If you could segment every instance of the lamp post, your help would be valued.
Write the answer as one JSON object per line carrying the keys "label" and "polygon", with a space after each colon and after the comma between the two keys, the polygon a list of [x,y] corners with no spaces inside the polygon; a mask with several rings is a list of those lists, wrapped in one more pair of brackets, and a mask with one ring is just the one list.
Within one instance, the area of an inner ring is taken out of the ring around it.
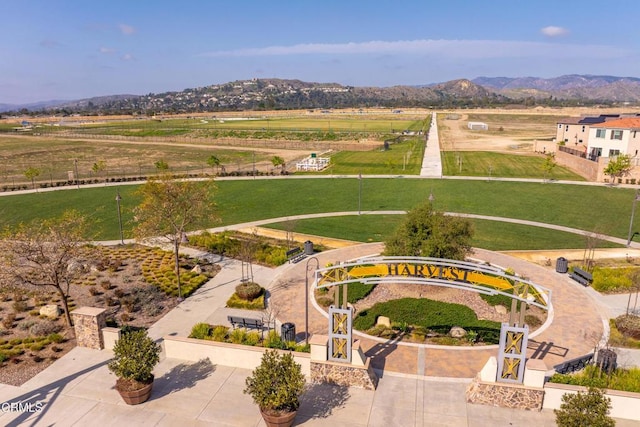
{"label": "lamp post", "polygon": [[311,257],[306,261],[305,274],[305,344],[309,344],[309,308],[308,310],[309,302],[309,284],[308,280],[309,276],[309,264],[312,260],[316,262],[316,269],[320,268],[319,267],[319,260],[315,257]]}
{"label": "lamp post", "polygon": [[640,201],[640,190],[636,190],[636,194],[635,194],[632,206],[632,209],[630,221],[628,234],[628,238],[626,246],[629,247],[633,236],[632,230],[633,226],[635,212],[636,206],[636,202]]}
{"label": "lamp post", "polygon": [[125,245],[124,244],[123,235],[123,230],[121,212],[121,207],[120,203],[122,199],[119,193],[119,188],[115,199],[117,204],[118,216],[119,228],[121,244]]}
{"label": "lamp post", "polygon": [[433,195],[433,191],[432,189],[428,198],[429,201],[432,206],[435,199],[435,196]]}
{"label": "lamp post", "polygon": [[79,160],[75,159],[74,160],[75,179],[77,186],[78,190],[80,187],[80,185],[78,173],[78,161]]}
{"label": "lamp post", "polygon": [[362,190],[362,175],[360,172],[358,178],[359,184],[358,203],[358,215],[362,214],[361,213],[361,208]]}

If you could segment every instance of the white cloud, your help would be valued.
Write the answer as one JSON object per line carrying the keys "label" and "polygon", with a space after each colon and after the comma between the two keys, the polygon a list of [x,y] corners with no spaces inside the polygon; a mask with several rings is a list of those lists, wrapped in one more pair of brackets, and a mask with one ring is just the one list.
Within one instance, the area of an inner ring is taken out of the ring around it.
{"label": "white cloud", "polygon": [[259,48],[249,48],[208,52],[199,55],[209,57],[244,57],[330,54],[335,55],[379,54],[396,54],[429,55],[436,56],[440,58],[484,59],[493,58],[577,58],[587,56],[594,58],[614,58],[629,55],[628,51],[618,47],[599,45],[585,45],[516,41],[490,40],[442,40],[375,41],[339,43],[333,44],[324,43],[302,44],[286,46],[271,46]]}
{"label": "white cloud", "polygon": [[100,53],[105,54],[112,54],[116,52],[116,50],[112,48],[104,47],[102,47],[99,49]]}
{"label": "white cloud", "polygon": [[130,53],[125,53],[127,54],[122,55],[121,60],[125,61],[129,61],[135,59]]}
{"label": "white cloud", "polygon": [[548,37],[558,37],[563,36],[569,33],[569,32],[566,28],[555,26],[548,26],[541,29],[540,32],[544,35]]}
{"label": "white cloud", "polygon": [[122,34],[126,35],[130,35],[134,33],[135,33],[136,29],[132,26],[125,24],[119,24],[119,28]]}

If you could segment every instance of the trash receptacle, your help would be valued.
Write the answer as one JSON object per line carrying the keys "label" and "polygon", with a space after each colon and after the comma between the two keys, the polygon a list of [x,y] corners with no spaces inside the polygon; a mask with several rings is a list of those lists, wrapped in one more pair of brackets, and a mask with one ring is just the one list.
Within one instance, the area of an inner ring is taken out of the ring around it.
{"label": "trash receptacle", "polygon": [[314,254],[313,243],[310,241],[308,240],[304,242],[304,251],[305,255],[309,255],[309,256]]}
{"label": "trash receptacle", "polygon": [[557,259],[556,266],[556,272],[561,273],[567,273],[568,271],[568,261],[565,257],[561,257]]}
{"label": "trash receptacle", "polygon": [[281,337],[283,341],[295,341],[296,337],[295,324],[287,322],[288,323],[283,323],[281,326]]}

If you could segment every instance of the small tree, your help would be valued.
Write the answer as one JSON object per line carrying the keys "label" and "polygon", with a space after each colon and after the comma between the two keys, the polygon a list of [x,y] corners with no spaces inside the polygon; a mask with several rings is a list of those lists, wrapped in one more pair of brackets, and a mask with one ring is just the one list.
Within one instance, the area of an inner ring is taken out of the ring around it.
{"label": "small tree", "polygon": [[274,156],[271,160],[272,163],[274,167],[280,166],[281,168],[281,174],[284,174],[286,166],[286,162],[285,161],[282,157],[278,156]]}
{"label": "small tree", "polygon": [[178,297],[182,298],[180,278],[179,257],[179,248],[187,229],[210,225],[218,219],[215,213],[215,205],[212,199],[213,191],[215,187],[212,181],[188,181],[172,180],[170,176],[164,175],[159,179],[152,179],[139,188],[138,193],[142,198],[142,202],[134,209],[134,214],[137,224],[133,233],[139,238],[160,237],[165,239],[173,245],[174,250],[178,292]]}
{"label": "small tree", "polygon": [[27,225],[21,224],[13,231],[5,231],[0,246],[0,260],[4,266],[0,277],[4,286],[20,286],[29,285],[39,287],[51,287],[57,291],[62,301],[67,325],[71,327],[71,321],[68,305],[70,286],[73,280],[82,274],[82,270],[77,264],[77,260],[81,254],[81,249],[88,230],[85,217],[74,211],[67,211],[59,218],[41,221],[36,221]]}
{"label": "small tree", "polygon": [[608,415],[611,408],[610,400],[600,389],[594,388],[589,388],[587,393],[579,392],[576,394],[571,394],[567,393],[562,396],[562,403],[559,409],[554,410],[556,417],[556,422],[559,427],[581,427],[585,426],[596,427],[611,427],[615,426],[615,421]]}
{"label": "small tree", "polygon": [[547,153],[545,156],[545,160],[542,166],[544,177],[543,181],[546,181],[548,177],[550,178],[552,175],[553,170],[557,165],[557,163],[555,159],[555,153]]}
{"label": "small tree", "polygon": [[35,189],[35,178],[39,176],[41,173],[40,169],[32,167],[30,167],[24,171],[24,174],[26,178],[31,180],[32,184],[32,188]]}
{"label": "small tree", "polygon": [[106,169],[106,163],[104,160],[100,160],[96,162],[95,162],[92,167],[92,171],[98,176],[100,175],[100,173]]}
{"label": "small tree", "polygon": [[218,172],[221,162],[220,162],[219,158],[214,155],[212,155],[207,159],[207,163],[213,170],[214,166],[216,168],[216,172]]}
{"label": "small tree", "polygon": [[621,154],[616,157],[610,160],[604,171],[605,174],[610,176],[612,181],[612,185],[616,183],[617,178],[621,178],[628,175],[632,169],[631,158],[625,154]]}
{"label": "small tree", "polygon": [[158,172],[163,172],[168,170],[169,169],[169,165],[168,164],[164,159],[157,160],[154,164],[155,167]]}
{"label": "small tree", "polygon": [[385,255],[398,256],[414,256],[444,258],[460,260],[464,260],[465,256],[471,251],[470,241],[473,234],[473,228],[471,223],[468,219],[445,215],[434,210],[431,202],[427,202],[408,212],[405,219],[385,243]]}

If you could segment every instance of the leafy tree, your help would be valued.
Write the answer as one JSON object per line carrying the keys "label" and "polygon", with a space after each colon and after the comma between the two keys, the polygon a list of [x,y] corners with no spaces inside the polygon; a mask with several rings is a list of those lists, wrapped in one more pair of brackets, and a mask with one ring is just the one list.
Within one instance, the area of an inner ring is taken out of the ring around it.
{"label": "leafy tree", "polygon": [[216,167],[216,172],[217,172],[221,163],[219,158],[214,155],[211,155],[207,160],[207,164],[212,168]]}
{"label": "leafy tree", "polygon": [[279,156],[274,156],[271,160],[272,163],[274,167],[280,166],[281,168],[281,174],[284,174],[285,170],[286,164],[285,160],[281,157]]}
{"label": "leafy tree", "polygon": [[168,164],[164,159],[160,159],[154,163],[154,165],[159,173],[165,171],[169,169],[169,165]]}
{"label": "leafy tree", "polygon": [[103,171],[106,169],[106,163],[104,160],[100,160],[96,162],[95,162],[92,167],[92,171],[97,175],[98,175]]}
{"label": "leafy tree", "polygon": [[163,238],[173,245],[179,298],[182,298],[179,262],[179,249],[186,231],[201,226],[208,226],[218,219],[212,197],[215,187],[212,181],[190,181],[172,180],[169,175],[164,175],[157,179],[151,179],[137,190],[143,201],[134,210],[135,221],[138,222],[133,233],[139,238],[147,238],[158,237]]}
{"label": "leafy tree", "polygon": [[448,216],[434,210],[431,202],[427,202],[407,212],[406,217],[393,234],[385,243],[385,255],[398,256],[412,256],[431,257],[464,260],[465,256],[471,251],[470,241],[473,234],[473,228],[471,223],[468,219],[452,216]]}
{"label": "leafy tree", "polygon": [[544,175],[544,181],[546,181],[547,177],[551,177],[552,175],[553,170],[557,165],[557,163],[555,159],[555,153],[547,153],[545,156],[545,160],[542,166],[543,171]]}
{"label": "leafy tree", "polygon": [[29,285],[39,287],[50,287],[56,290],[61,297],[67,325],[71,326],[71,320],[68,305],[70,286],[73,280],[80,276],[83,272],[77,261],[81,254],[82,246],[88,230],[85,217],[76,211],[67,211],[59,218],[18,225],[15,230],[5,230],[0,246],[0,262],[4,267],[0,273],[0,279],[4,287]]}
{"label": "leafy tree", "polygon": [[630,156],[625,154],[621,154],[616,157],[610,160],[604,171],[605,174],[611,176],[612,184],[616,184],[616,178],[620,178],[629,174],[632,168]]}
{"label": "leafy tree", "polygon": [[24,171],[24,174],[26,178],[31,180],[32,184],[32,186],[35,190],[35,178],[39,176],[41,173],[40,169],[32,167],[30,167]]}
{"label": "leafy tree", "polygon": [[562,403],[560,409],[554,410],[557,425],[561,427],[581,427],[585,426],[596,427],[611,427],[615,426],[615,421],[608,415],[611,408],[610,400],[600,389],[594,388],[589,388],[587,393],[579,392],[576,394],[567,393],[562,396]]}

